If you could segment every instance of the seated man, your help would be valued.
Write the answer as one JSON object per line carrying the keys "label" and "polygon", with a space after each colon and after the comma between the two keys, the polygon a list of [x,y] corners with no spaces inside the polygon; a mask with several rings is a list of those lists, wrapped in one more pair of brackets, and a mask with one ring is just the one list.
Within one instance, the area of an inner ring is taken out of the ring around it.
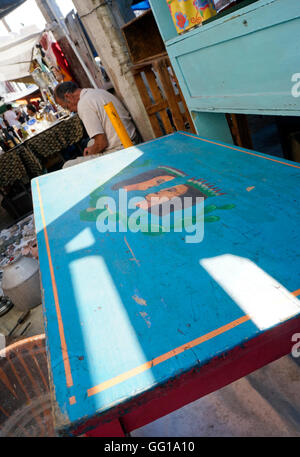
{"label": "seated man", "polygon": [[70,81],[64,82],[56,86],[55,91],[55,101],[64,108],[72,112],[77,112],[84,125],[89,137],[94,140],[92,145],[84,149],[84,156],[66,163],[64,168],[74,165],[83,161],[95,158],[100,155],[123,149],[123,146],[113,126],[104,109],[104,105],[112,102],[125,128],[133,143],[137,144],[140,139],[139,135],[131,119],[130,115],[121,102],[114,96],[110,93],[102,89],[82,89],[78,87],[76,83]]}

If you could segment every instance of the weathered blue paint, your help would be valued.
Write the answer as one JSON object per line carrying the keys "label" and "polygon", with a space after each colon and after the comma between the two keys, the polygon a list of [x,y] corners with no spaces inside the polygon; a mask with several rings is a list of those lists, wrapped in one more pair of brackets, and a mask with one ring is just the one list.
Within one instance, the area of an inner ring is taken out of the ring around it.
{"label": "weathered blue paint", "polygon": [[[35,220],[38,242],[46,333],[51,367],[51,380],[56,402],[55,416],[57,431],[66,433],[81,423],[131,399],[133,403],[138,396],[194,368],[199,368],[209,360],[264,333],[252,318],[194,346],[137,373],[130,371],[247,315],[240,302],[203,264],[204,259],[216,261],[230,255],[239,263],[250,261],[253,268],[267,274],[290,292],[300,289],[299,227],[300,223],[299,201],[300,167],[294,163],[250,151],[205,141],[182,132],[133,147],[68,169],[42,176],[32,181]],[[208,182],[226,195],[211,196],[205,200],[205,229],[203,242],[196,244],[186,244],[185,233],[165,233],[152,236],[142,233],[98,233],[95,221],[85,221],[86,209],[94,206],[99,196],[110,196],[118,200],[118,191],[111,188],[117,183],[158,167],[165,166],[180,171],[173,180],[146,191],[129,191],[130,196],[141,196],[194,178]],[[73,385],[67,386],[61,339],[45,234],[48,239]],[[100,393],[88,396],[91,388],[110,381]],[[290,296],[297,305],[291,317],[300,315],[300,301]],[[261,293],[262,284],[252,284],[254,296]],[[240,290],[249,285],[250,277],[239,281]],[[128,373],[125,381],[116,377]],[[266,293],[266,305],[270,306]]]}
{"label": "weathered blue paint", "polygon": [[[164,3],[159,0],[150,0],[155,17],[165,40],[167,51],[189,109],[192,113],[197,111],[199,119],[203,118],[203,123],[210,122],[204,113],[234,113],[295,116],[300,116],[300,95],[298,62],[300,53],[300,4],[298,0],[261,0],[239,10],[189,31],[181,36],[176,36],[175,28],[171,24],[171,16]],[[223,140],[227,142],[228,130],[221,128],[221,133],[218,118],[210,128],[216,132],[208,134],[202,126],[195,125],[198,133],[218,140],[223,135]]]}

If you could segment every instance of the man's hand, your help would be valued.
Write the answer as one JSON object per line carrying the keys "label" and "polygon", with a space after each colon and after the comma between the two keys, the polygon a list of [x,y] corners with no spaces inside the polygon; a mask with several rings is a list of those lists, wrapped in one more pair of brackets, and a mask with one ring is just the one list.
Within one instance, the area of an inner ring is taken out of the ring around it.
{"label": "man's hand", "polygon": [[93,145],[84,149],[84,151],[83,155],[85,156],[99,154],[103,152],[107,148],[108,144],[107,138],[105,134],[99,134],[93,137],[94,141]]}
{"label": "man's hand", "polygon": [[93,152],[93,146],[89,147],[88,147],[84,149],[83,156],[84,156],[92,155],[97,154]]}

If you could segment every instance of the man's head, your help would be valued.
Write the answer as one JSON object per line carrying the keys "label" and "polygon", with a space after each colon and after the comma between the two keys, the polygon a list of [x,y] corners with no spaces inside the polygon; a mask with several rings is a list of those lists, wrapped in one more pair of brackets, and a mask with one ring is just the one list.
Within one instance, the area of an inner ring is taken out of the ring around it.
{"label": "man's head", "polygon": [[57,85],[54,91],[55,99],[56,103],[57,103],[64,108],[70,110],[68,111],[77,112],[77,106],[80,98],[80,94],[81,90],[75,82],[69,81]]}

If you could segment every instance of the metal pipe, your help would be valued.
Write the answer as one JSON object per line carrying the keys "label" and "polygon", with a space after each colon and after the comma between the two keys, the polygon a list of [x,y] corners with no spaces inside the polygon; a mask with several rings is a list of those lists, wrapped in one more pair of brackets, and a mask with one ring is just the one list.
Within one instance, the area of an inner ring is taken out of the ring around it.
{"label": "metal pipe", "polygon": [[112,102],[108,103],[109,104],[104,105],[104,109],[106,112],[124,148],[127,148],[133,146],[133,144],[120,118]]}
{"label": "metal pipe", "polygon": [[11,33],[12,31],[7,22],[5,18],[3,16],[2,21],[2,22],[8,32]]}

